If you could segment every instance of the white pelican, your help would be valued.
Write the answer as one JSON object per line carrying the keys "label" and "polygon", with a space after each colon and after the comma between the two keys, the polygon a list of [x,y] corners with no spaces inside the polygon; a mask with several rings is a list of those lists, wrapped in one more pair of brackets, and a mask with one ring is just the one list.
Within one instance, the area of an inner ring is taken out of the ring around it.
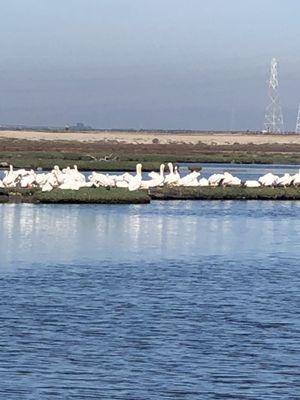
{"label": "white pelican", "polygon": [[55,175],[51,173],[47,174],[46,178],[46,182],[50,184],[53,188],[59,186],[59,184]]}
{"label": "white pelican", "polygon": [[224,172],[224,178],[221,182],[222,185],[225,186],[240,186],[241,184],[241,180],[239,178],[235,177],[229,173],[228,172]]}
{"label": "white pelican", "polygon": [[286,173],[284,175],[277,180],[277,185],[280,186],[289,186],[291,185],[293,181],[293,177],[290,174]]}
{"label": "white pelican", "polygon": [[29,188],[33,186],[36,182],[36,175],[34,171],[32,169],[28,174],[21,177],[20,184],[21,188]]}
{"label": "white pelican", "polygon": [[63,184],[67,176],[68,176],[67,173],[63,173],[60,169],[59,166],[55,165],[51,173],[55,176],[56,179],[58,184],[59,185]]}
{"label": "white pelican", "polygon": [[81,183],[85,183],[86,181],[85,175],[79,172],[78,169],[77,165],[74,165],[74,169],[70,169],[72,170],[70,172],[74,180]]}
{"label": "white pelican", "polygon": [[272,173],[268,173],[258,179],[259,182],[264,186],[272,186],[276,185],[279,178],[278,176],[272,174]]}
{"label": "white pelican", "polygon": [[17,175],[15,171],[14,173],[13,167],[11,164],[9,167],[9,171],[6,171],[4,172],[5,176],[3,179],[3,183],[5,187],[16,187],[16,181],[18,177],[18,173]]}
{"label": "white pelican", "polygon": [[224,174],[215,174],[211,175],[208,179],[210,185],[212,186],[216,186],[220,185],[222,181],[224,178]]}
{"label": "white pelican", "polygon": [[169,171],[170,171],[168,175],[165,176],[165,178],[164,183],[168,185],[176,184],[179,181],[180,177],[180,176],[177,170],[177,166],[175,166],[175,174],[174,171],[173,164],[171,163],[166,164],[168,165]]}
{"label": "white pelican", "polygon": [[292,182],[294,186],[300,186],[300,169],[299,172],[296,174],[292,176],[293,180]]}
{"label": "white pelican", "polygon": [[67,180],[57,188],[67,190],[79,190],[81,186],[81,184],[80,183],[73,180]]}
{"label": "white pelican", "polygon": [[259,182],[255,180],[247,180],[244,185],[246,186],[244,187],[255,188],[259,187],[261,186],[260,182]]}
{"label": "white pelican", "polygon": [[135,177],[127,172],[125,172],[122,176],[124,181],[128,182],[128,183]]}
{"label": "white pelican", "polygon": [[174,170],[175,172],[174,173],[178,180],[181,178],[179,172],[178,171],[178,167],[179,166],[175,165]]}
{"label": "white pelican", "polygon": [[141,185],[142,179],[142,164],[138,163],[136,166],[136,174],[130,181],[128,187],[129,191],[134,191],[139,189]]}
{"label": "white pelican", "polygon": [[[147,181],[142,180],[141,184],[141,188],[144,189],[148,189],[152,187],[155,187],[162,186],[164,182],[164,171],[165,165],[163,164],[161,164],[160,169],[160,173],[154,173],[153,177],[151,180],[147,180]],[[151,172],[149,175],[150,176]]]}
{"label": "white pelican", "polygon": [[127,188],[129,187],[129,183],[125,180],[121,181],[116,181],[116,187],[121,188]]}
{"label": "white pelican", "polygon": [[115,180],[113,179],[108,175],[107,175],[100,173],[92,172],[92,176],[91,174],[88,179],[96,185],[94,186],[101,186],[108,187],[115,186]]}
{"label": "white pelican", "polygon": [[194,171],[190,173],[177,181],[176,185],[181,186],[198,186],[197,178],[200,176],[200,173],[196,171]]}
{"label": "white pelican", "polygon": [[37,174],[36,177],[36,182],[38,186],[42,186],[46,183],[47,179],[47,174],[43,173],[39,174]]}
{"label": "white pelican", "polygon": [[208,186],[209,186],[209,182],[208,179],[207,179],[203,177],[203,179],[202,177],[199,181],[199,186],[203,187]]}
{"label": "white pelican", "polygon": [[49,192],[53,190],[53,188],[49,182],[46,182],[42,187],[42,192]]}
{"label": "white pelican", "polygon": [[148,174],[149,177],[153,179],[159,178],[160,177],[164,175],[165,164],[161,164],[160,167],[160,171],[159,173],[154,171],[153,171],[149,173]]}

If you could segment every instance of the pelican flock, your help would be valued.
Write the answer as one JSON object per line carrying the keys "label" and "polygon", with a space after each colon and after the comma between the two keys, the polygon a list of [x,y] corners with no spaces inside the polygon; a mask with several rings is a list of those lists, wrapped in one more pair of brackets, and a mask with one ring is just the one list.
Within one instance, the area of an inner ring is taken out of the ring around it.
{"label": "pelican flock", "polygon": [[0,182],[0,188],[40,188],[43,192],[47,192],[51,191],[55,188],[73,190],[78,190],[82,188],[95,187],[111,187],[126,188],[130,191],[135,191],[141,189],[148,189],[156,187],[169,186],[199,187],[234,186],[254,188],[263,186],[270,187],[275,187],[300,186],[300,171],[293,175],[287,173],[280,177],[271,173],[268,173],[262,176],[257,180],[247,180],[244,182],[240,179],[227,172],[215,174],[211,175],[207,180],[205,177],[200,177],[200,172],[193,171],[184,176],[180,176],[177,166],[174,167],[172,163],[168,163],[168,173],[165,173],[165,165],[161,164],[159,173],[153,171],[148,174],[148,179],[144,180],[142,174],[142,164],[138,163],[136,166],[136,171],[135,176],[126,172],[120,175],[115,175],[93,172],[87,177],[83,174],[79,172],[76,165],[72,168],[68,167],[61,170],[58,166],[54,166],[53,171],[46,173],[37,173],[33,170],[17,169],[16,171],[11,164],[8,171],[4,172],[5,176]]}

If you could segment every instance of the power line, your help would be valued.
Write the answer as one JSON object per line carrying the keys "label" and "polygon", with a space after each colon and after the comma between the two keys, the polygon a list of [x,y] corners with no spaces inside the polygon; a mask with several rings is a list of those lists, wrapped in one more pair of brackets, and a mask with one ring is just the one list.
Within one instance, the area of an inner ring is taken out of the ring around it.
{"label": "power line", "polygon": [[298,114],[297,119],[295,132],[296,134],[300,134],[300,105],[299,103]]}
{"label": "power line", "polygon": [[264,126],[266,131],[272,133],[284,133],[284,128],[282,110],[280,102],[279,93],[278,69],[278,65],[277,61],[274,57],[271,61],[270,73],[269,88],[269,98],[270,102],[266,109]]}

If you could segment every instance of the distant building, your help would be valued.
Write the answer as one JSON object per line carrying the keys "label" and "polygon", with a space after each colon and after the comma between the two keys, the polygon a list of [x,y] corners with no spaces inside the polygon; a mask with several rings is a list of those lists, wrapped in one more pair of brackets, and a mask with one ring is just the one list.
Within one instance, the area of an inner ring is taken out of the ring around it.
{"label": "distant building", "polygon": [[94,129],[90,126],[83,124],[85,123],[79,122],[77,123],[73,126],[69,126],[69,130],[74,131],[86,131]]}

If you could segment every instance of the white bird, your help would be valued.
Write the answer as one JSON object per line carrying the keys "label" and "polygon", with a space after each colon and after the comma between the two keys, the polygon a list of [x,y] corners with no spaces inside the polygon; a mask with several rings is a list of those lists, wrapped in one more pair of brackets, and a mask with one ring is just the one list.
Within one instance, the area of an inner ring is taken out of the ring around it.
{"label": "white bird", "polygon": [[82,183],[79,183],[80,187],[80,188],[84,188],[85,187],[90,188],[94,186],[95,186],[93,182],[86,182]]}
{"label": "white bird", "polygon": [[261,186],[260,182],[259,182],[255,180],[248,180],[244,183],[245,187],[254,188],[256,188]]}
{"label": "white bird", "polygon": [[57,188],[64,190],[79,190],[81,186],[80,183],[73,180],[67,180]]}
{"label": "white bird", "polygon": [[203,177],[203,179],[202,177],[199,181],[199,186],[203,187],[208,186],[209,186],[209,182],[208,179],[207,179]]}
{"label": "white bird", "polygon": [[69,174],[71,170],[71,169],[68,165],[66,168],[62,169],[62,173],[67,174]]}
{"label": "white bird", "polygon": [[[163,164],[161,164],[160,169],[160,173],[153,173],[156,175],[153,175],[153,179],[149,180],[146,181],[142,180],[141,185],[141,189],[148,189],[152,187],[155,187],[162,186],[164,182],[164,171],[165,165]],[[151,172],[149,175],[150,176]]]}
{"label": "white bird", "polygon": [[81,183],[85,183],[86,181],[85,175],[79,172],[78,169],[77,165],[74,165],[74,169],[70,169],[72,170],[70,172],[74,180]]}
{"label": "white bird", "polygon": [[277,185],[280,186],[289,186],[291,185],[293,181],[293,177],[290,174],[286,173],[284,175],[277,180]]}
{"label": "white bird", "polygon": [[142,179],[142,163],[141,165],[140,163],[136,165],[136,174],[130,181],[128,187],[129,191],[134,191],[139,189],[141,185]]}
{"label": "white bird", "polygon": [[127,188],[129,187],[129,183],[125,180],[121,181],[116,181],[116,187],[121,188]]}
{"label": "white bird", "polygon": [[100,173],[92,172],[92,175],[88,177],[89,180],[95,184],[95,186],[98,186],[111,187],[115,186],[115,180],[109,177],[111,176]]}
{"label": "white bird", "polygon": [[124,181],[128,182],[128,183],[135,177],[127,172],[125,172],[122,176]]}
{"label": "white bird", "polygon": [[224,174],[214,174],[212,175],[211,175],[208,179],[210,186],[216,186],[220,185],[222,181],[224,178]]}
{"label": "white bird", "polygon": [[46,182],[50,184],[53,188],[59,186],[59,183],[55,175],[51,173],[48,173],[46,176]]}
{"label": "white bird", "polygon": [[36,182],[38,186],[42,186],[46,183],[47,179],[47,174],[43,173],[41,174],[37,174],[36,177]]}
{"label": "white bird", "polygon": [[272,174],[272,173],[268,173],[258,179],[259,182],[264,186],[272,186],[276,185],[279,178],[278,176]]}
{"label": "white bird", "polygon": [[42,192],[49,192],[53,190],[53,188],[49,182],[46,182],[42,187]]}
{"label": "white bird", "polygon": [[225,186],[240,186],[241,184],[241,180],[237,177],[235,177],[231,174],[227,172],[224,172],[224,178],[221,182],[222,185]]}
{"label": "white bird", "polygon": [[113,179],[115,183],[119,182],[123,182],[124,180],[124,174],[120,175],[106,175],[110,177],[110,179]]}
{"label": "white bird", "polygon": [[195,186],[195,184],[198,186],[195,181],[197,181],[197,179],[200,175],[200,173],[196,171],[194,171],[181,178],[177,181],[176,185],[181,186]]}
{"label": "white bird", "polygon": [[300,186],[300,169],[299,172],[296,174],[292,176],[293,180],[292,182],[294,186]]}
{"label": "white bird", "polygon": [[197,177],[196,179],[190,181],[186,184],[182,185],[183,186],[192,187],[196,187],[200,186],[200,184],[198,180],[197,181]]}
{"label": "white bird", "polygon": [[5,176],[3,179],[3,183],[5,187],[16,187],[16,181],[18,177],[18,173],[17,175],[15,171],[14,173],[13,167],[11,164],[9,167],[9,171],[6,171],[4,172]]}
{"label": "white bird", "polygon": [[20,180],[20,184],[21,188],[31,188],[36,182],[36,175],[34,171],[32,169],[28,174],[23,176]]}
{"label": "white bird", "polygon": [[175,166],[175,174],[174,171],[173,164],[171,163],[169,163],[167,164],[170,172],[165,177],[164,183],[167,185],[173,185],[177,183],[179,181],[180,177],[180,176],[177,170],[177,166]]}
{"label": "white bird", "polygon": [[63,173],[60,169],[59,166],[55,165],[54,168],[51,173],[54,175],[57,181],[58,186],[59,185],[63,184],[65,180],[68,175],[67,173]]}
{"label": "white bird", "polygon": [[149,173],[148,174],[149,177],[153,179],[159,178],[160,177],[164,175],[164,172],[165,166],[166,165],[162,164],[160,166],[160,171],[159,173],[154,171],[153,171]]}

